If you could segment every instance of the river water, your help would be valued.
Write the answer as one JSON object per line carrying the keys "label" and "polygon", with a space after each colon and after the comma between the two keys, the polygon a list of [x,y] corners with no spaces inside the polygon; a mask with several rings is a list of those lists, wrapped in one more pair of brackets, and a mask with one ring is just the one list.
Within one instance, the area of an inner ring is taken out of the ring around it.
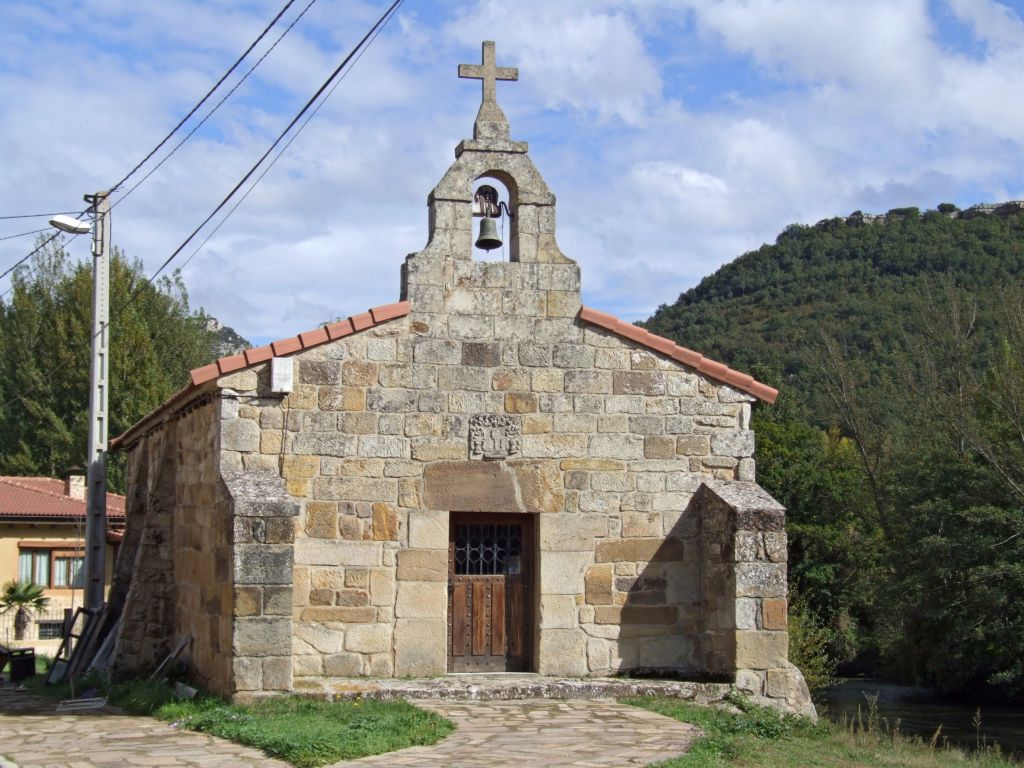
{"label": "river water", "polygon": [[[930,739],[938,726],[942,724],[942,733],[952,743],[968,748],[975,748],[977,735],[973,721],[978,703],[941,698],[925,689],[865,679],[844,679],[840,685],[817,693],[814,698],[820,715],[839,723],[844,715],[849,719],[856,718],[858,705],[865,719],[868,707],[866,695],[878,695],[878,716],[889,719],[890,724],[899,718],[901,732],[922,737],[926,741]],[[988,743],[998,742],[1003,751],[1024,755],[1024,707],[1006,707],[991,705],[981,705],[981,733]]]}

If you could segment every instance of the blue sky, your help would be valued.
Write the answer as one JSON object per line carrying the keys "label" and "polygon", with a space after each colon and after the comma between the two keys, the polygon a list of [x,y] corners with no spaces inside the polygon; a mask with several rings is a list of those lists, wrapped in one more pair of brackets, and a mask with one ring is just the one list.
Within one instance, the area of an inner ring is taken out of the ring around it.
{"label": "blue sky", "polygon": [[[454,145],[471,134],[480,84],[456,79],[456,64],[479,61],[481,39],[496,39],[499,64],[520,67],[519,83],[499,83],[498,93],[516,138],[530,142],[531,156],[558,198],[558,242],[582,266],[585,303],[631,320],[643,318],[736,256],[772,239],[787,226],[851,212],[1024,199],[1024,9],[1019,1],[971,0],[519,0],[515,2],[406,0],[399,13],[291,148],[223,227],[182,270],[192,300],[256,343],[314,327],[323,321],[397,299],[399,264],[426,243],[426,196],[452,160]],[[176,123],[276,13],[283,2],[92,0],[88,3],[6,0],[0,6],[0,216],[77,208],[84,192],[105,188],[125,174]],[[215,206],[387,5],[378,1],[318,0],[261,67],[186,145],[114,211],[114,241],[153,271]],[[0,269],[30,249],[31,238],[0,241]],[[35,221],[0,221],[0,237],[34,228]],[[88,244],[81,237],[69,246],[77,258],[88,258]],[[283,19],[289,22],[308,0],[299,0]]]}

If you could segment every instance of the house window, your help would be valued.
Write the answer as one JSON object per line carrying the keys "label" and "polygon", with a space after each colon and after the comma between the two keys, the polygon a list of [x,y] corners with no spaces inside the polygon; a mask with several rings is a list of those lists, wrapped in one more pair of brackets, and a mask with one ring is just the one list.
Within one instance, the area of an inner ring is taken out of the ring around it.
{"label": "house window", "polygon": [[19,553],[18,579],[46,588],[77,589],[84,587],[83,553],[79,550],[51,549],[34,547],[30,548],[22,547]]}
{"label": "house window", "polygon": [[47,587],[51,586],[50,550],[24,550],[19,553],[19,581],[26,581],[38,586]]}
{"label": "house window", "polygon": [[49,639],[59,639],[63,638],[63,628],[64,622],[59,620],[41,620],[36,622],[38,630],[38,639],[42,640]]}

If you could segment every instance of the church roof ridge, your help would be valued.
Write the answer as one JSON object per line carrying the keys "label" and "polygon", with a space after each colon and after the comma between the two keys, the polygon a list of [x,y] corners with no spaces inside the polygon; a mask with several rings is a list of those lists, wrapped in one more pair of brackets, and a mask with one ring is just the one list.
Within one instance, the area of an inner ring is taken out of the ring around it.
{"label": "church roof ridge", "polygon": [[287,356],[358,332],[395,318],[410,314],[410,303],[406,300],[372,308],[365,312],[296,335],[283,338],[265,345],[220,358],[209,364],[190,371],[190,383],[193,387],[227,374],[242,370],[275,357]]}
{"label": "church roof ridge", "polygon": [[677,344],[671,340],[658,335],[604,312],[583,306],[579,315],[580,319],[603,328],[669,357],[690,367],[707,376],[753,396],[769,404],[774,403],[778,395],[778,390],[756,380],[748,374],[735,370],[724,364],[705,357],[700,353]]}
{"label": "church roof ridge", "polygon": [[371,308],[365,312],[342,319],[315,329],[277,340],[271,343],[220,358],[209,364],[191,370],[188,383],[118,436],[109,442],[109,451],[119,450],[144,425],[170,406],[183,400],[202,385],[225,375],[246,369],[275,357],[286,356],[327,343],[409,314],[411,304],[406,300]]}

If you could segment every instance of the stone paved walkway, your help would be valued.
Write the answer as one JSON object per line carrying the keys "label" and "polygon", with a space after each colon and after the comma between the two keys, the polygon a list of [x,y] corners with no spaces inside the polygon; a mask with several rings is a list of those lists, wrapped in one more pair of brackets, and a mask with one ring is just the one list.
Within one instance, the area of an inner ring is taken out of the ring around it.
{"label": "stone paved walkway", "polygon": [[[530,700],[489,702],[419,701],[414,703],[455,721],[458,730],[433,747],[417,747],[368,758],[338,763],[335,767],[385,765],[397,768],[554,768],[558,766],[636,767],[682,754],[699,733],[695,727],[648,712],[603,700]],[[158,766],[220,768],[231,766],[260,766],[288,768],[288,764],[268,758],[259,751],[204,734],[180,730],[150,718],[124,715],[110,708],[74,714],[55,715],[54,704],[7,691],[0,691],[0,768],[110,768],[125,766]]]}
{"label": "stone paved walkway", "polygon": [[387,754],[338,763],[335,768],[362,766],[387,766],[397,768],[558,768],[572,766],[619,768],[645,765],[682,754],[700,733],[695,727],[650,712],[604,700],[527,700],[489,702],[418,701],[413,703],[451,719],[458,726],[453,735],[431,747],[416,747]]}

